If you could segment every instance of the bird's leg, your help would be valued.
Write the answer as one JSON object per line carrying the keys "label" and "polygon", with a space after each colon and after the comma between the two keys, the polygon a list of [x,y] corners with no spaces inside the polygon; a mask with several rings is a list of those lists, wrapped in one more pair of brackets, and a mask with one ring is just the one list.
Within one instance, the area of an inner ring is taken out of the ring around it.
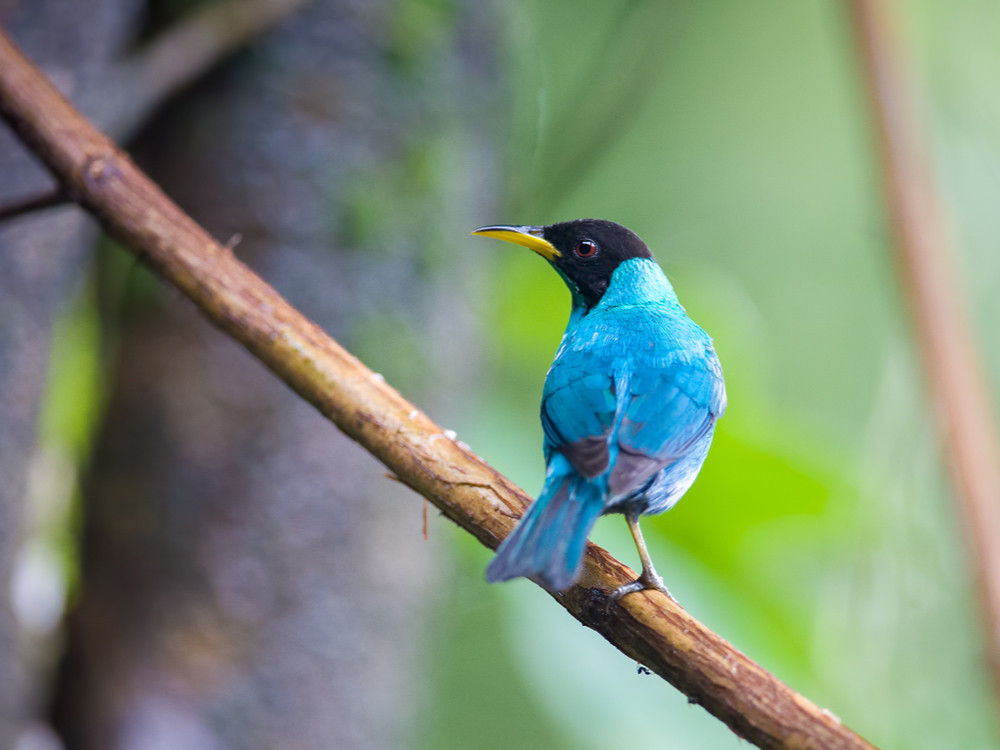
{"label": "bird's leg", "polygon": [[625,518],[639,554],[642,565],[642,572],[636,581],[622,586],[615,590],[611,595],[611,601],[615,601],[630,593],[650,589],[656,589],[666,594],[671,600],[676,601],[665,586],[662,578],[656,572],[646,546],[639,524],[639,513],[632,511],[626,511]]}

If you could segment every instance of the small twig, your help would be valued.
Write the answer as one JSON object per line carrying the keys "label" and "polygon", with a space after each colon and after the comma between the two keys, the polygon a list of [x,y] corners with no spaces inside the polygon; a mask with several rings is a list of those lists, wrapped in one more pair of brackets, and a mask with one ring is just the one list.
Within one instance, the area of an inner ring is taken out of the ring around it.
{"label": "small twig", "polygon": [[[108,71],[104,71],[100,80],[84,80],[75,97],[77,106],[115,139],[123,140],[129,137],[169,98],[198,79],[226,58],[307,4],[312,0],[220,0],[199,7],[188,16],[164,31]],[[70,202],[71,198],[61,188],[0,207],[0,222]],[[243,239],[237,234],[229,240],[231,249]]]}
{"label": "small twig", "polygon": [[[83,112],[93,109],[97,124],[118,139],[132,133],[167,99],[202,76],[226,58],[305,5],[311,0],[222,0],[199,6],[192,14],[161,33],[119,64],[115,70],[95,85],[98,90],[87,92],[84,97]],[[93,108],[86,106],[89,101],[97,104]]]}
{"label": "small twig", "polygon": [[70,198],[64,190],[60,188],[52,190],[12,202],[6,205],[0,206],[0,222],[5,221],[28,214],[50,208],[64,205],[70,202]]}
{"label": "small twig", "polygon": [[985,629],[987,652],[998,708],[1000,704],[1000,440],[984,369],[966,313],[965,296],[960,290],[946,218],[923,145],[909,82],[897,47],[890,7],[882,0],[853,0],[850,7],[877,132],[887,209],[894,237],[898,264],[926,374],[928,388],[937,408],[942,444],[949,460],[955,503],[963,524]]}
{"label": "small twig", "polygon": [[[493,550],[515,525],[502,508],[524,508],[531,498],[453,438],[444,440],[444,431],[295,309],[171,202],[115,145],[85,120],[0,32],[0,114],[111,235],[192,300],[212,322],[242,344],[345,433],[382,461],[389,470]],[[860,749],[873,747],[831,715],[797,693],[658,592],[636,593],[606,608],[608,593],[635,579],[635,573],[593,543],[588,547],[580,583],[554,599],[584,624],[596,630],[627,655],[661,676],[724,722],[740,736],[764,748]]]}

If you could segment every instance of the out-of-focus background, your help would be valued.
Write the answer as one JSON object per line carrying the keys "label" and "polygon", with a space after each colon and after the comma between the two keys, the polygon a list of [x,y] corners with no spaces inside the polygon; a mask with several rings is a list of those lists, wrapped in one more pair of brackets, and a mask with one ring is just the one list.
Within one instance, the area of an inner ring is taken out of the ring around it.
{"label": "out-of-focus background", "polygon": [[[678,508],[643,525],[660,572],[690,613],[881,748],[1000,747],[971,578],[887,233],[867,105],[845,4],[834,0],[541,2],[386,1],[244,2],[247,18],[271,4],[280,19],[177,93],[162,81],[197,49],[186,36],[155,64],[142,60],[150,45],[213,4],[202,0],[0,0],[0,24],[85,112],[117,135],[170,195],[289,299],[502,471],[533,493],[543,478],[537,400],[568,313],[568,292],[534,254],[467,235],[475,226],[599,217],[623,222],[647,240],[693,318],[715,337],[731,400],[701,477]],[[384,478],[383,470],[70,207],[0,224],[0,746],[28,750],[59,748],[737,748],[746,745],[720,723],[575,622],[527,581],[489,587],[482,579],[489,552],[432,512],[424,541],[421,500]],[[936,177],[951,218],[965,302],[972,313],[995,394],[1000,380],[1000,93],[1000,6],[978,0],[894,3]],[[6,130],[0,133],[0,199],[9,203],[50,183]],[[625,526],[617,515],[600,521],[594,540],[637,565]]]}

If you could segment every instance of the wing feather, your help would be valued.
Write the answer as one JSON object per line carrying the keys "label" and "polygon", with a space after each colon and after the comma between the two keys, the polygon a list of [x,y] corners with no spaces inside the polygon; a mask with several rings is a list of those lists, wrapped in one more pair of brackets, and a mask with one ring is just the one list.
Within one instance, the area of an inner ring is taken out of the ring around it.
{"label": "wing feather", "polygon": [[[709,346],[701,351],[671,351],[654,358],[635,356],[620,358],[616,364],[593,362],[591,356],[573,366],[553,367],[541,406],[547,453],[556,450],[565,455],[577,472],[589,479],[604,473],[614,461],[608,480],[610,496],[621,497],[639,492],[655,474],[684,455],[711,427],[726,407],[720,367],[713,351]],[[624,371],[616,389],[615,370]]]}

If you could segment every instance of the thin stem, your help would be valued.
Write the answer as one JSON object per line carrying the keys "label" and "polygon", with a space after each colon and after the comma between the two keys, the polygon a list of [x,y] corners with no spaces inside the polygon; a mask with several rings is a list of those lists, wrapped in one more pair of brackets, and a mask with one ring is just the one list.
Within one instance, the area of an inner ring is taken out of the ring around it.
{"label": "thin stem", "polygon": [[881,0],[851,0],[851,15],[877,135],[886,205],[893,234],[897,262],[940,431],[951,474],[956,509],[962,521],[986,633],[988,662],[1000,708],[1000,440],[982,361],[971,330],[956,270],[945,213],[925,152],[906,71],[896,45],[895,26],[889,4]]}
{"label": "thin stem", "polygon": [[71,199],[62,188],[48,191],[24,198],[0,207],[0,222],[50,208],[67,204]]}

